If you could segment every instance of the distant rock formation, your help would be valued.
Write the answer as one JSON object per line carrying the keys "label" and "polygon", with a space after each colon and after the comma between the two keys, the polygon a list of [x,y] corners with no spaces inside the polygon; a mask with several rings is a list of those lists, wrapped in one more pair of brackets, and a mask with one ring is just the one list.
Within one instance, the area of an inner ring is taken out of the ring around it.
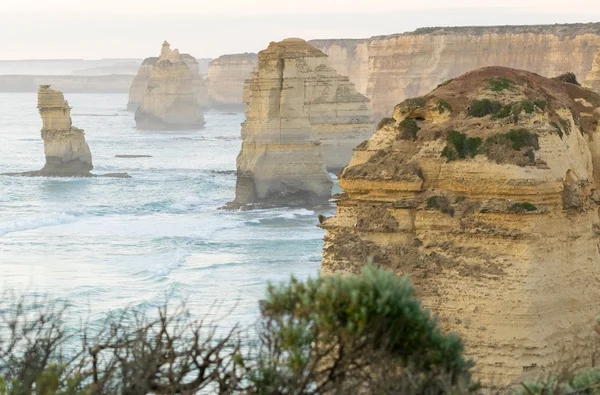
{"label": "distant rock formation", "polygon": [[569,350],[577,334],[590,334],[600,307],[600,220],[598,214],[600,199],[600,96],[589,89],[523,71],[499,67],[487,67],[463,75],[424,96],[406,100],[394,108],[393,118],[384,119],[372,139],[356,148],[351,162],[338,177],[344,194],[338,196],[336,216],[320,221],[326,232],[321,273],[356,273],[370,260],[399,274],[408,274],[424,304],[439,315],[443,329],[461,333],[484,381],[502,384],[526,374],[536,374],[561,358],[561,351]]}
{"label": "distant rock formation", "polygon": [[129,94],[129,98],[126,110],[134,112],[138,109],[141,104],[144,95],[148,87],[148,83],[154,66],[159,58],[157,57],[151,57],[144,59],[138,71],[131,84]]}
{"label": "distant rock formation", "polygon": [[[90,172],[93,168],[91,152],[85,138],[84,130],[72,126],[71,115],[71,108],[61,92],[50,88],[50,85],[41,85],[38,90],[38,107],[43,123],[41,134],[44,144],[44,149],[46,160],[45,166],[41,170],[18,173],[4,173],[4,175],[19,176],[63,177],[98,177]],[[127,173],[108,173],[100,176],[119,178],[131,178]]]}
{"label": "distant rock formation", "polygon": [[242,110],[246,107],[242,101],[242,94],[245,80],[250,78],[252,72],[257,63],[258,55],[254,53],[245,53],[241,54],[225,55],[211,61],[208,68],[207,81],[210,104],[212,108],[228,110]]}
{"label": "distant rock formation", "polygon": [[71,108],[61,92],[51,89],[49,85],[41,85],[38,91],[38,107],[43,123],[41,134],[43,140],[46,160],[45,166],[41,170],[19,174],[27,176],[74,177],[92,177],[90,172],[93,168],[91,152],[85,140],[84,130],[72,126],[70,113]]}
{"label": "distant rock formation", "polygon": [[[134,112],[140,107],[143,98],[147,91],[150,79],[155,66],[160,59],[159,57],[149,57],[143,61],[138,71],[131,84],[129,92],[129,98],[127,106],[128,110]],[[202,109],[209,109],[208,89],[205,82],[200,75],[200,64],[194,57],[188,54],[179,54],[180,60],[184,62],[189,68],[190,77],[193,81],[192,85],[195,96],[198,103]],[[163,45],[168,43],[164,42]]]}
{"label": "distant rock formation", "polygon": [[190,67],[185,61],[186,57],[180,55],[177,49],[171,50],[169,44],[165,41],[162,47],[160,56],[153,66],[147,85],[146,91],[140,105],[135,114],[136,127],[141,130],[196,130],[202,128],[205,123],[201,107],[196,97],[198,84],[195,75],[193,62]]}
{"label": "distant rock formation", "polygon": [[331,66],[344,75],[348,75],[359,91],[371,99],[374,112],[382,117],[397,103],[405,98],[423,95],[444,81],[480,67],[496,65],[528,70],[550,78],[572,70],[588,86],[593,88],[600,84],[600,75],[588,76],[593,67],[594,56],[600,48],[600,23],[535,26],[509,26],[422,28],[413,32],[355,40],[340,39],[314,40],[308,43],[320,49],[329,56]]}
{"label": "distant rock formation", "polygon": [[257,66],[244,90],[244,100],[247,104],[246,120],[242,125],[242,147],[237,159],[237,179],[235,200],[228,204],[229,209],[248,205],[263,206],[267,205],[310,206],[326,203],[331,195],[332,181],[326,169],[320,144],[312,130],[309,116],[304,105],[307,92],[306,76],[311,76],[314,69],[321,64],[325,55],[320,51],[307,45],[305,41],[298,39],[288,39],[278,43],[272,42],[267,49],[260,52]]}

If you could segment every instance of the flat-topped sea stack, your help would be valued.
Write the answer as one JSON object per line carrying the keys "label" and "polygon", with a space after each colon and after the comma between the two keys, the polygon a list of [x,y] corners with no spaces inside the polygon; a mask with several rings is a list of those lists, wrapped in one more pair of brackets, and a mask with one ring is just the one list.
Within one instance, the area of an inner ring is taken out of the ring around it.
{"label": "flat-topped sea stack", "polygon": [[[152,65],[145,92],[135,113],[136,127],[141,130],[175,131],[180,130],[196,130],[202,128],[205,124],[201,106],[198,99],[198,90],[204,87],[197,72],[197,63],[190,55],[180,55],[177,49],[171,50],[168,43],[164,42],[161,50],[161,54],[157,61]],[[131,107],[135,106],[136,101],[135,95],[130,100]],[[139,87],[132,86],[132,91],[138,92]],[[206,102],[206,94],[199,100]],[[142,66],[142,68],[150,66],[150,62]]]}
{"label": "flat-topped sea stack", "polygon": [[244,83],[251,75],[258,60],[258,55],[254,53],[223,55],[216,59],[212,60],[209,64],[207,77],[208,93],[211,107],[216,109],[229,110],[236,110],[243,111],[245,108],[242,98]]}
{"label": "flat-topped sea stack", "polygon": [[371,99],[375,113],[383,116],[396,104],[404,99],[425,94],[447,79],[456,77],[470,70],[486,66],[503,66],[527,70],[551,77],[570,71],[575,73],[583,84],[589,87],[597,86],[600,74],[590,75],[594,58],[600,48],[600,23],[584,24],[562,24],[534,26],[444,27],[419,29],[413,32],[355,40],[342,39],[314,40],[308,42],[328,55],[331,66],[344,75],[348,75],[359,91]]}
{"label": "flat-topped sea stack", "polygon": [[525,374],[536,374],[562,358],[562,351],[571,349],[575,335],[591,335],[595,317],[600,310],[600,222],[598,213],[600,176],[600,96],[590,90],[561,80],[545,78],[533,73],[501,67],[487,67],[465,74],[424,96],[402,102],[394,108],[393,118],[384,119],[372,139],[356,148],[352,160],[338,178],[344,193],[338,197],[336,216],[324,219],[321,225],[326,231],[322,273],[357,273],[368,260],[403,275],[408,273],[425,305],[440,316],[441,326],[464,336],[468,352],[474,359],[484,381],[504,384]]}
{"label": "flat-topped sea stack", "polygon": [[236,199],[227,206],[233,208],[251,205],[258,206],[280,205],[289,206],[311,206],[326,203],[331,195],[332,181],[326,169],[319,141],[312,131],[309,115],[305,110],[306,78],[325,56],[322,52],[307,45],[305,41],[298,39],[288,39],[281,42],[272,42],[267,49],[260,52],[257,67],[245,86],[244,99],[247,105],[246,120],[242,125],[242,147],[237,159]]}

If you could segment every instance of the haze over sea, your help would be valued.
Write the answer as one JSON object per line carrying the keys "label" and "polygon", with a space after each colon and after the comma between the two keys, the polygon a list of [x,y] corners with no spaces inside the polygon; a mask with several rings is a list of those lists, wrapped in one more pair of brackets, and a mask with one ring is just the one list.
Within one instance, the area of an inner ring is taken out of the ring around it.
{"label": "haze over sea", "polygon": [[[153,312],[167,300],[171,303],[185,300],[193,314],[201,316],[213,310],[216,301],[221,312],[233,308],[225,321],[251,324],[258,315],[258,300],[264,296],[266,283],[285,281],[292,274],[300,278],[318,275],[324,232],[316,226],[318,213],[311,210],[286,208],[248,211],[225,211],[217,209],[235,196],[235,160],[240,147],[240,123],[244,118],[243,113],[206,112],[206,128],[197,132],[157,133],[136,131],[132,113],[125,112],[127,94],[65,94],[72,108],[73,125],[84,129],[93,157],[94,173],[127,172],[133,179],[89,178],[33,178],[0,176],[0,288],[52,300],[67,301],[71,306],[70,320],[84,319],[99,323],[129,307],[144,312]],[[40,137],[41,120],[37,110],[35,93],[0,93],[0,173],[36,170],[44,165],[43,143]],[[152,158],[114,158],[118,154],[147,154]]]}

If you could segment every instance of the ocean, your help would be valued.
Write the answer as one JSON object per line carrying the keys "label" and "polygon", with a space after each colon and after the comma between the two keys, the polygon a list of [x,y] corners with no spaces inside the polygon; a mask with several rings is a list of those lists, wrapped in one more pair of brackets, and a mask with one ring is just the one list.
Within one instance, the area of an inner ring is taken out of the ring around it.
{"label": "ocean", "polygon": [[[176,305],[184,301],[192,314],[200,317],[222,313],[223,325],[238,323],[250,326],[258,316],[258,301],[264,297],[267,283],[287,281],[292,274],[301,279],[318,274],[325,232],[317,227],[318,214],[332,215],[334,208],[318,212],[307,209],[282,208],[250,211],[224,211],[218,209],[235,196],[235,161],[241,144],[240,127],[244,113],[205,112],[206,128],[192,132],[163,133],[136,131],[132,113],[126,112],[127,94],[66,94],[72,108],[73,125],[84,129],[93,157],[94,173],[128,172],[132,179],[84,178],[0,177],[0,290],[69,304],[68,321],[74,325],[82,320],[101,325],[105,320],[127,309],[152,314],[165,303]],[[0,173],[38,170],[44,165],[43,143],[40,137],[41,119],[36,108],[37,95],[33,93],[0,93]],[[120,154],[153,155],[149,158],[114,158]]]}

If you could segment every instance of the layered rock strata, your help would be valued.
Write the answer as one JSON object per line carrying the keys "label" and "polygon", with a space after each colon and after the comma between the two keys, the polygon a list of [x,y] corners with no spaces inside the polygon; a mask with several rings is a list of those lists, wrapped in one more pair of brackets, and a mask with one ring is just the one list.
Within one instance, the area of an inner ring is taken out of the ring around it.
{"label": "layered rock strata", "polygon": [[600,92],[600,48],[598,48],[592,67],[591,71],[589,72],[585,81],[585,85],[589,87],[596,92]]}
{"label": "layered rock strata", "polygon": [[197,80],[194,76],[193,68],[188,65],[177,49],[171,50],[169,43],[164,42],[161,51],[160,57],[152,67],[146,90],[140,105],[135,114],[136,128],[143,130],[196,130],[202,128],[205,123],[201,107],[196,97]]}
{"label": "layered rock strata", "polygon": [[352,149],[372,136],[374,126],[371,107],[369,99],[356,91],[355,87],[347,77],[342,76],[327,64],[327,58],[318,58],[320,64],[310,70],[305,70],[303,78],[305,79],[305,99],[304,108],[308,115],[313,134],[321,143],[324,158],[328,171],[336,174],[348,164],[352,156]]}
{"label": "layered rock strata", "polygon": [[305,41],[298,39],[288,39],[278,43],[272,42],[266,50],[260,52],[257,66],[244,90],[244,100],[247,104],[246,120],[242,125],[242,147],[237,159],[236,199],[227,206],[231,208],[252,205],[262,206],[267,205],[308,206],[326,203],[331,195],[332,181],[326,169],[319,141],[312,131],[309,115],[305,110],[306,81],[305,76],[311,74],[312,69],[320,65],[325,54],[307,45]]}
{"label": "layered rock strata", "polygon": [[600,220],[598,215],[600,174],[600,96],[585,88],[512,68],[488,67],[464,75],[422,97],[406,100],[394,108],[393,118],[384,119],[374,136],[355,150],[352,160],[338,178],[344,194],[338,196],[336,216],[324,219],[321,225],[326,231],[321,273],[355,273],[370,260],[399,274],[408,274],[425,305],[440,316],[441,326],[462,335],[484,381],[500,384],[550,368],[565,356],[564,351],[573,349],[574,336],[589,333],[600,308]]}
{"label": "layered rock strata", "polygon": [[254,53],[245,53],[241,54],[223,55],[216,59],[212,60],[209,64],[207,76],[208,93],[211,107],[213,108],[231,110],[244,110],[245,105],[242,100],[243,89],[245,80],[251,77],[252,72],[258,61],[258,55]]}
{"label": "layered rock strata", "polygon": [[[129,98],[127,106],[127,110],[134,112],[140,107],[142,100],[148,89],[148,84],[152,76],[153,70],[160,58],[158,57],[150,57],[143,60],[141,65],[129,88]],[[188,66],[193,89],[196,99],[202,109],[209,109],[208,89],[204,80],[200,74],[200,64],[194,57],[188,54],[179,54],[179,60],[184,62]]]}
{"label": "layered rock strata", "polygon": [[359,91],[371,99],[375,113],[382,116],[399,101],[426,93],[444,81],[480,67],[498,65],[528,70],[549,77],[572,71],[590,87],[597,86],[600,76],[588,76],[593,66],[594,56],[600,48],[600,23],[584,24],[535,26],[464,27],[440,28],[423,28],[409,33],[381,36],[358,40],[315,40],[308,42],[329,56],[331,65],[355,83]]}
{"label": "layered rock strata", "polygon": [[[71,109],[62,92],[50,88],[50,85],[41,85],[38,90],[38,102],[37,106],[43,123],[41,133],[44,144],[44,149],[46,161],[45,165],[41,170],[18,173],[4,173],[3,175],[15,176],[44,177],[99,177],[97,175],[90,173],[93,168],[91,152],[85,138],[84,130],[72,126],[71,115]],[[126,173],[107,173],[99,176],[118,178],[132,178]]]}
{"label": "layered rock strata", "polygon": [[71,108],[61,92],[53,89],[48,85],[41,85],[38,91],[38,107],[43,123],[41,134],[44,144],[44,149],[46,160],[45,166],[41,170],[22,174],[24,175],[39,176],[70,177],[89,177],[93,175],[89,172],[93,169],[91,152],[85,138],[84,130],[72,126],[71,117]]}

